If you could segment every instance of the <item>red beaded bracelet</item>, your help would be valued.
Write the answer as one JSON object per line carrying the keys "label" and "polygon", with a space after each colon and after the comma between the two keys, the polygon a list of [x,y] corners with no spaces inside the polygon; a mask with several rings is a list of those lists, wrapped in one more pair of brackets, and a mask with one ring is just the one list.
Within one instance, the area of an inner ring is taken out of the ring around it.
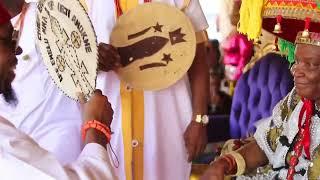
{"label": "red beaded bracelet", "polygon": [[91,128],[95,129],[101,132],[106,136],[107,142],[108,143],[110,142],[111,138],[111,132],[110,128],[109,128],[104,124],[96,120],[91,120],[87,122],[83,125],[82,130],[82,140],[85,141],[87,130]]}

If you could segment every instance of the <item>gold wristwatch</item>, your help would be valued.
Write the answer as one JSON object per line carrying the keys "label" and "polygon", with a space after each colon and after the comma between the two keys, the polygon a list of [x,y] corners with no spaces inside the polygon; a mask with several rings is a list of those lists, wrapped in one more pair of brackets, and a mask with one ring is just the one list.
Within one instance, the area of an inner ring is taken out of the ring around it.
{"label": "gold wristwatch", "polygon": [[196,117],[195,122],[200,123],[204,125],[207,125],[209,122],[209,117],[206,115],[196,115]]}

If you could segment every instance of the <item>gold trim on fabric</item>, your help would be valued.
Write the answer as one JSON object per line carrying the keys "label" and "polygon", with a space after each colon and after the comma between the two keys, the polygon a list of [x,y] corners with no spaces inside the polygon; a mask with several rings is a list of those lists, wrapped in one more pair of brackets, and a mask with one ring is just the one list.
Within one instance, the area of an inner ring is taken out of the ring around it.
{"label": "gold trim on fabric", "polygon": [[268,3],[264,8],[263,17],[266,18],[274,18],[280,15],[284,18],[289,19],[305,20],[307,17],[311,18],[311,21],[314,22],[320,22],[320,10],[313,8],[311,5],[307,6],[303,6],[302,4],[293,6],[294,5],[282,5],[272,4]]}
{"label": "gold trim on fabric", "polygon": [[295,43],[298,44],[307,44],[311,45],[320,46],[320,38],[314,39],[313,40],[312,36],[316,36],[320,37],[320,33],[315,33],[309,32],[310,36],[309,34],[310,37],[303,37],[302,34],[304,32],[299,32],[296,38],[296,39]]}
{"label": "gold trim on fabric", "polygon": [[133,166],[133,179],[136,180],[143,180],[144,170],[144,92],[140,90],[134,90],[132,93],[132,136],[134,140],[137,140],[138,144],[136,147],[133,147],[133,162],[132,160]]}
{"label": "gold trim on fabric", "polygon": [[127,180],[132,180],[132,161],[133,157],[132,150],[133,152],[132,143],[132,120],[131,122],[132,116],[132,95],[127,89],[127,88],[124,83],[121,82],[120,89],[121,101],[122,121],[122,134],[123,138],[124,154],[124,162],[126,177]]}
{"label": "gold trim on fabric", "polygon": [[[144,92],[140,90],[134,90],[129,88],[125,83],[121,82],[120,93],[121,91],[122,125],[122,129],[124,148],[125,169],[126,175],[126,180],[143,180],[144,170],[144,152],[143,148],[144,140]],[[136,7],[139,3],[138,0],[121,0],[120,3],[123,12],[127,12],[131,9]]]}

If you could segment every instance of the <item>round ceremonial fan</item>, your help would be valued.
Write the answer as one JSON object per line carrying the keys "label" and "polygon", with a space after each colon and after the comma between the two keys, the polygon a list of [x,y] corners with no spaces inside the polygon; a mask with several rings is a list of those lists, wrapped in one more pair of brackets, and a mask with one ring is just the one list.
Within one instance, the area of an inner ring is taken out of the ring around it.
{"label": "round ceremonial fan", "polygon": [[48,71],[50,75],[58,87],[60,89],[69,97],[75,100],[78,100],[78,93],[82,93],[88,99],[95,89],[97,73],[97,45],[96,36],[90,20],[84,8],[78,0],[41,0],[38,2],[37,13],[37,43]]}
{"label": "round ceremonial fan", "polygon": [[111,44],[117,48],[121,58],[121,63],[123,67],[118,71],[120,78],[130,86],[137,89],[150,90],[157,90],[166,88],[177,82],[186,74],[192,63],[195,56],[196,44],[195,32],[191,23],[185,14],[177,8],[163,3],[145,3],[133,9],[119,18],[111,35]]}

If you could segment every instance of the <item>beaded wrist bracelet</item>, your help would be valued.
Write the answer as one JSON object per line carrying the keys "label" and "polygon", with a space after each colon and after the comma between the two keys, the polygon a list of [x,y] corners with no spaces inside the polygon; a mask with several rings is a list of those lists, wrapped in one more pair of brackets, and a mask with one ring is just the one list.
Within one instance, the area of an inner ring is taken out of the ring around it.
{"label": "beaded wrist bracelet", "polygon": [[109,128],[104,124],[96,120],[91,120],[87,122],[83,125],[81,135],[82,133],[82,140],[85,141],[87,130],[91,128],[95,129],[103,133],[105,136],[107,140],[107,143],[109,143],[111,139],[111,132],[110,128]]}

